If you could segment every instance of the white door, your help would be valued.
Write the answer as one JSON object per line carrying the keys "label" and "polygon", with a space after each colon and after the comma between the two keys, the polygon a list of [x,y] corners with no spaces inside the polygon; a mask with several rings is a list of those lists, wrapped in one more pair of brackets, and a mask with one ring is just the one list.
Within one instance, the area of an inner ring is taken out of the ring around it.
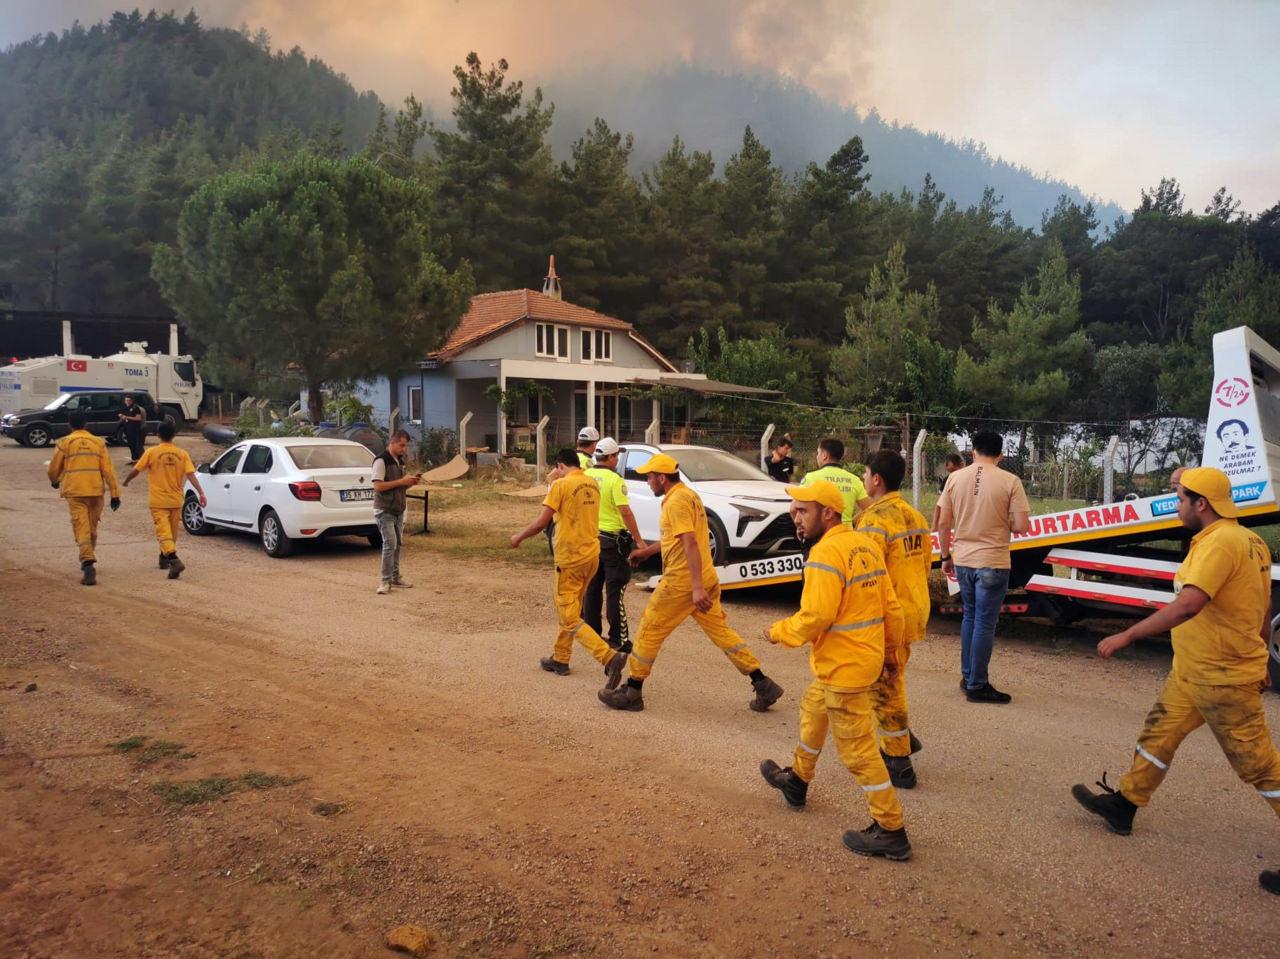
{"label": "white door", "polygon": [[648,461],[653,456],[653,450],[645,448],[629,448],[619,465],[627,488],[628,499],[642,537],[648,542],[657,542],[660,535],[660,523],[661,500],[652,493],[643,475],[635,472],[636,467]]}
{"label": "white door", "polygon": [[234,526],[236,518],[233,507],[233,486],[237,470],[248,447],[247,444],[233,447],[216,460],[212,465],[202,484],[205,490],[207,502],[204,512],[207,519]]}
{"label": "white door", "polygon": [[272,472],[274,451],[270,446],[255,442],[248,449],[238,473],[230,478],[231,492],[231,508],[235,522],[245,529],[255,527],[264,496],[264,487]]}

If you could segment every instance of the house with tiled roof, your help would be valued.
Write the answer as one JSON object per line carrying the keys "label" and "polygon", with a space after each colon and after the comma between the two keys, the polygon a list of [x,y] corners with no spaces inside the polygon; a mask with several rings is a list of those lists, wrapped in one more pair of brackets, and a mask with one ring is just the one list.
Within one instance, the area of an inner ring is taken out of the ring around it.
{"label": "house with tiled roof", "polygon": [[[454,429],[466,418],[466,444],[503,452],[532,445],[539,420],[548,416],[547,445],[572,445],[579,429],[588,425],[624,441],[641,439],[661,411],[656,401],[636,397],[646,387],[672,379],[688,384],[706,378],[682,372],[627,321],[564,301],[552,256],[542,291],[523,289],[477,294],[442,346],[397,379],[366,382],[360,393],[375,406],[375,419],[385,423],[392,408],[400,408],[399,424],[418,434],[429,429]],[[506,411],[499,399],[506,393]]]}

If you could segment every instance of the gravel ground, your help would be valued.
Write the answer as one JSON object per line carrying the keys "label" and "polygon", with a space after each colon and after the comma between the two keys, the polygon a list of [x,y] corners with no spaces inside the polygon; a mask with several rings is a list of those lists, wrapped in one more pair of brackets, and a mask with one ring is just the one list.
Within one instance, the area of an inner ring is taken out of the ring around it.
{"label": "gravel ground", "polygon": [[[0,444],[0,595],[6,611],[0,644],[0,954],[18,956],[380,956],[385,931],[408,921],[431,929],[439,956],[1096,955],[1110,951],[1168,956],[1277,954],[1269,919],[1278,903],[1255,884],[1258,869],[1280,865],[1273,813],[1235,778],[1207,732],[1189,738],[1154,805],[1139,814],[1132,837],[1112,837],[1069,799],[1070,784],[1125,771],[1137,731],[1169,664],[1161,643],[1109,664],[1090,655],[1099,633],[1020,623],[1003,630],[992,678],[1016,697],[1009,707],[968,705],[957,691],[956,623],[940,619],[913,653],[909,676],[920,788],[901,795],[916,856],[907,864],[860,860],[840,846],[841,831],[868,822],[862,796],[829,747],[802,815],[790,812],[757,774],[761,758],[789,762],[808,665],[802,653],[763,646],[759,629],[792,608],[795,593],[784,588],[728,598],[729,617],[788,693],[768,715],[748,712],[749,687],[690,623],[672,635],[647,685],[645,713],[612,714],[595,702],[600,670],[579,650],[565,679],[538,670],[555,634],[548,573],[505,560],[496,535],[491,558],[454,556],[415,536],[403,564],[416,589],[376,597],[377,555],[359,540],[335,541],[277,562],[248,537],[222,535],[180,544],[189,571],[175,583],[154,567],[156,550],[140,486],[101,525],[99,587],[80,588],[66,510],[42,475],[48,452]],[[208,778],[242,785],[209,803],[173,806],[153,787]],[[135,735],[182,744],[152,763],[106,746]],[[445,494],[432,523],[484,525],[484,503],[450,511]],[[251,770],[283,778],[259,790],[242,784]],[[636,622],[646,595],[633,588],[627,604]],[[1266,697],[1273,725],[1280,698]]]}

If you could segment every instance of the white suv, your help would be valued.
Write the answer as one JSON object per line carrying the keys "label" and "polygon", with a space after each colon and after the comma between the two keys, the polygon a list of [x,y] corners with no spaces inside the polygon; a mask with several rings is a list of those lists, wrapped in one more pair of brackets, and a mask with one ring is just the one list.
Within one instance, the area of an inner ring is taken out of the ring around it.
{"label": "white suv", "polygon": [[661,499],[652,494],[643,475],[635,469],[659,451],[670,455],[679,462],[681,479],[700,496],[707,513],[713,561],[719,566],[742,554],[759,557],[796,553],[800,547],[790,515],[791,500],[785,491],[785,485],[774,480],[757,467],[726,451],[709,447],[686,445],[653,445],[640,443],[625,445],[621,450],[618,470],[626,482],[629,500],[642,536],[651,543],[658,541]]}

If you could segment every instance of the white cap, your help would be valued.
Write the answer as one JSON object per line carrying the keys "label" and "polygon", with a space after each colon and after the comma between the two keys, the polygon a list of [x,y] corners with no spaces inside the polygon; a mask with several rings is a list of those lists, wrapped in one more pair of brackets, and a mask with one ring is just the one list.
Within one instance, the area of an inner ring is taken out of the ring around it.
{"label": "white cap", "polygon": [[586,426],[579,431],[577,438],[579,442],[596,442],[600,440],[600,435],[597,429],[590,426]]}
{"label": "white cap", "polygon": [[618,443],[612,437],[605,437],[599,441],[595,450],[594,455],[597,460],[604,459],[618,453],[620,448]]}

